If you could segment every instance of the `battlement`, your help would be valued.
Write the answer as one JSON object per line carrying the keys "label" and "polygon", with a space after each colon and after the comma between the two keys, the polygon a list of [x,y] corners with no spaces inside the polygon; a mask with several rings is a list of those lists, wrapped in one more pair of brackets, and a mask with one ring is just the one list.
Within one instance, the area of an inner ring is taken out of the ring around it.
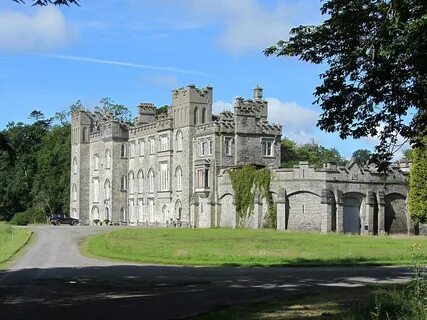
{"label": "battlement", "polygon": [[150,114],[154,112],[155,115],[156,111],[156,106],[152,103],[140,103],[137,108],[138,108],[138,110],[139,114],[143,114],[150,113]]}
{"label": "battlement", "polygon": [[235,103],[234,108],[236,116],[237,115],[250,116],[257,117],[265,119],[267,118],[267,103],[265,100],[257,99],[254,100],[250,99],[245,99],[241,97],[237,97]]}
{"label": "battlement", "polygon": [[282,130],[282,126],[277,124],[272,124],[266,121],[261,121],[257,123],[257,127],[259,128],[260,132],[266,134],[281,135]]}
{"label": "battlement", "polygon": [[197,88],[194,84],[191,84],[186,87],[179,88],[172,91],[172,102],[173,106],[187,103],[210,104],[212,103],[212,98],[213,88],[209,86],[201,89]]}

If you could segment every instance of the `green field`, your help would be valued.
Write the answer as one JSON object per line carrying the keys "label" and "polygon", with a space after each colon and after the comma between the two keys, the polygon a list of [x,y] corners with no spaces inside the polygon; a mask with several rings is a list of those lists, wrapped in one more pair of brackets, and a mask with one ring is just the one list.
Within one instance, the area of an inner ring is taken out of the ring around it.
{"label": "green field", "polygon": [[149,229],[136,228],[132,229],[124,229],[96,236],[85,242],[83,248],[89,255],[100,256],[120,260],[147,263],[186,265],[237,266],[267,266],[290,265],[395,265],[412,264],[411,245],[415,243],[422,245],[421,262],[427,262],[427,237],[383,236],[360,236],[295,232],[280,232],[268,230],[224,229]]}
{"label": "green field", "polygon": [[31,231],[25,229],[13,227],[4,224],[0,224],[0,269],[4,268],[6,265],[18,252],[21,249],[27,244],[30,239],[31,235]]}

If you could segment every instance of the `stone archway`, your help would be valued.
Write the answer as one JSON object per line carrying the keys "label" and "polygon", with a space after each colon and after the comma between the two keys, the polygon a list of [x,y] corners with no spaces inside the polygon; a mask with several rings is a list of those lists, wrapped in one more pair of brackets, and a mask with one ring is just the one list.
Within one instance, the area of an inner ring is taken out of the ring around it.
{"label": "stone archway", "polygon": [[352,196],[345,196],[343,203],[343,232],[345,233],[360,234],[361,225],[360,214],[361,201],[359,198]]}

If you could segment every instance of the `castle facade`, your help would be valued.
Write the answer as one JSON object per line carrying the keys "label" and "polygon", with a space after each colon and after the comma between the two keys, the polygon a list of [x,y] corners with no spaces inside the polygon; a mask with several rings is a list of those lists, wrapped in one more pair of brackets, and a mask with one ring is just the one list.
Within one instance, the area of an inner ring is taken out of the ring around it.
{"label": "castle facade", "polygon": [[[277,206],[277,228],[283,230],[314,230],[373,234],[414,232],[406,209],[408,168],[392,167],[392,173],[385,177],[369,167],[363,168],[351,163],[346,167],[340,167],[333,163],[325,164],[324,169],[316,169],[303,162],[291,169],[279,169],[282,126],[268,122],[268,104],[263,98],[263,89],[257,86],[253,91],[253,99],[236,98],[234,110],[222,112],[217,116],[212,114],[213,89],[209,87],[199,89],[192,85],[172,91],[172,104],[165,115],[156,115],[156,106],[145,102],[138,106],[138,115],[133,124],[117,121],[112,114],[104,114],[81,111],[73,115],[72,126],[71,179],[70,214],[84,224],[92,224],[99,221],[135,226],[164,226],[178,222],[183,226],[196,227],[237,227],[238,219],[234,204],[234,193],[228,173],[228,169],[247,164],[271,168],[272,173],[271,190],[274,202]],[[266,200],[257,194],[253,213],[245,223],[248,227],[261,228],[267,212]]]}

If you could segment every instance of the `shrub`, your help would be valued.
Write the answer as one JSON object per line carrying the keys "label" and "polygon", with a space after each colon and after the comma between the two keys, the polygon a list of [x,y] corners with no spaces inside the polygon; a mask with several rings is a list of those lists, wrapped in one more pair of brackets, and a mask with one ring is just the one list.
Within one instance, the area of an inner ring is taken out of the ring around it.
{"label": "shrub", "polygon": [[23,226],[34,223],[41,223],[46,222],[46,217],[44,213],[38,210],[32,209],[30,209],[24,212],[19,212],[14,215],[10,222],[10,224],[19,225]]}

